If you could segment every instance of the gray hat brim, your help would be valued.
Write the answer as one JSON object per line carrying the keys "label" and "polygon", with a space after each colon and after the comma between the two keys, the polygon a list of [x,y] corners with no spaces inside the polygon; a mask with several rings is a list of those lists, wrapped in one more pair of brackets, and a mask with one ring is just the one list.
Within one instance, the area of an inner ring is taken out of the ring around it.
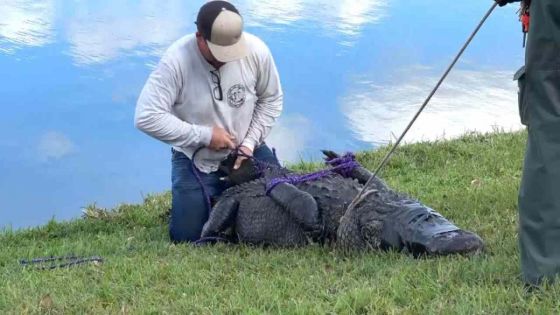
{"label": "gray hat brim", "polygon": [[214,44],[209,41],[207,41],[208,46],[212,54],[218,61],[226,63],[244,58],[248,55],[248,49],[244,33],[242,34],[239,40],[235,44],[227,46],[223,46]]}

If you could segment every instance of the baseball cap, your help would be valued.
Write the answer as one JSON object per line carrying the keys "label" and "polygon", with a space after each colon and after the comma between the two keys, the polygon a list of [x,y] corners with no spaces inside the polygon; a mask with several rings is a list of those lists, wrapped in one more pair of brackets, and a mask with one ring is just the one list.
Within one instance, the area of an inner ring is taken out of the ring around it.
{"label": "baseball cap", "polygon": [[248,52],[243,32],[243,20],[237,9],[230,3],[226,1],[215,0],[208,2],[201,7],[198,14],[196,23],[201,34],[206,40],[209,48],[214,57],[219,61],[224,62],[228,62],[240,59],[246,56]]}

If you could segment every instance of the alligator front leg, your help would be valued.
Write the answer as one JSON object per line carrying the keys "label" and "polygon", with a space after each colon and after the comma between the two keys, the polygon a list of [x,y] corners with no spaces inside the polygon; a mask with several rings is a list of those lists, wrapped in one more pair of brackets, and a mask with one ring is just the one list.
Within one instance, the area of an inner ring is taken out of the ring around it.
{"label": "alligator front leg", "polygon": [[321,227],[319,221],[319,212],[317,204],[314,198],[308,193],[301,190],[292,184],[286,183],[281,183],[272,189],[269,195],[274,201],[284,209],[307,231],[312,231],[316,232],[320,230]]}
{"label": "alligator front leg", "polygon": [[226,198],[218,201],[218,202],[213,208],[210,214],[208,221],[204,224],[202,232],[201,237],[215,236],[225,231],[228,227],[232,226],[235,221],[237,215],[237,211],[239,206],[239,202],[233,198]]}
{"label": "alligator front leg", "polygon": [[344,253],[359,252],[367,249],[374,250],[379,249],[381,242],[382,222],[375,212],[369,211],[366,212],[360,211],[356,208],[361,206],[360,204],[371,195],[379,193],[377,190],[368,190],[357,202],[355,206],[350,206],[340,220],[340,224],[337,231],[337,248]]}
{"label": "alligator front leg", "polygon": [[366,240],[362,237],[358,223],[358,219],[354,213],[350,212],[341,217],[339,226],[337,232],[336,247],[341,253],[346,255],[358,252],[364,251],[366,248]]}

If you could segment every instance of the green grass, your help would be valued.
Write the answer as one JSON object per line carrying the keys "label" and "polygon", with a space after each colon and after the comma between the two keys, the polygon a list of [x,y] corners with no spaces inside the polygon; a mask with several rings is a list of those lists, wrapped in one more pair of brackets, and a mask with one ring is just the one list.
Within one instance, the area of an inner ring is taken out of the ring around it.
{"label": "green grass", "polygon": [[[458,140],[416,144],[401,147],[382,174],[394,189],[409,193],[436,209],[461,227],[474,231],[483,237],[487,246],[486,253],[472,257],[451,257],[416,259],[403,253],[378,252],[343,258],[329,248],[314,246],[296,250],[221,245],[213,247],[197,248],[187,245],[170,245],[168,238],[165,214],[170,205],[170,193],[148,196],[142,205],[122,205],[107,213],[89,206],[90,217],[69,222],[51,222],[44,226],[28,230],[0,232],[0,313],[166,313],[195,314],[238,313],[250,314],[273,313],[291,314],[362,313],[385,314],[537,314],[556,312],[560,309],[559,286],[552,286],[537,294],[525,294],[519,276],[519,255],[517,247],[517,196],[526,135],[522,132],[485,135],[468,135]],[[72,254],[83,256],[100,255],[107,259],[103,264],[45,271],[21,268],[17,259]],[[386,148],[374,152],[359,153],[359,161],[370,169],[374,168],[386,152]],[[308,170],[318,167],[310,164],[294,165],[295,169]]]}

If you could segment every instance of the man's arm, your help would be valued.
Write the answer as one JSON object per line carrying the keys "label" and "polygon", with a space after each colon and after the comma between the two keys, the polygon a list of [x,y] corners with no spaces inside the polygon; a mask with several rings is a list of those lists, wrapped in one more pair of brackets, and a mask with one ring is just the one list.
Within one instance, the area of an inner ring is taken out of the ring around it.
{"label": "man's arm", "polygon": [[162,59],[155,70],[150,75],[142,91],[137,103],[135,115],[135,124],[136,128],[157,139],[176,147],[198,146],[202,145],[207,146],[210,144],[212,137],[212,127],[190,124],[176,117],[172,112],[172,106],[174,105],[182,87],[182,75],[178,64],[173,62],[172,58],[166,54]]}
{"label": "man's arm", "polygon": [[256,91],[258,99],[255,108],[250,126],[246,136],[241,145],[253,151],[257,145],[264,141],[283,109],[283,94],[278,72],[272,56],[269,49],[263,45],[264,51],[259,54],[259,61],[258,76],[256,86]]}

